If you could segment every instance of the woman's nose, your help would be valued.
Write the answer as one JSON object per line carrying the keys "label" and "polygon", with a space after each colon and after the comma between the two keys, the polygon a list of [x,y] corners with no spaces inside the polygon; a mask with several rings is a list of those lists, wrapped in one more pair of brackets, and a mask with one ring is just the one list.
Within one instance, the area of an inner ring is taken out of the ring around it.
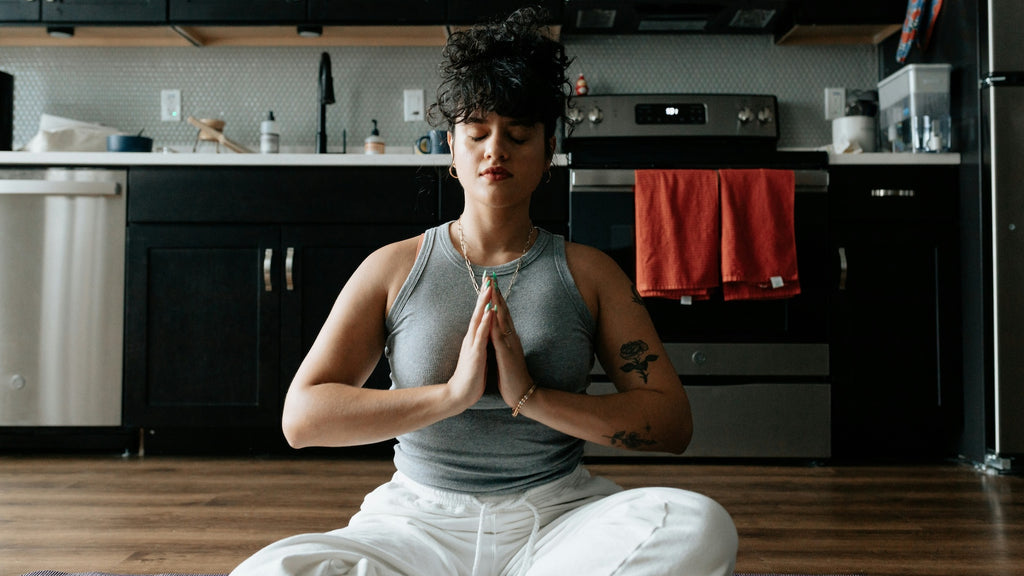
{"label": "woman's nose", "polygon": [[485,153],[488,158],[494,158],[505,159],[507,154],[506,148],[500,136],[495,135],[488,139],[485,149]]}

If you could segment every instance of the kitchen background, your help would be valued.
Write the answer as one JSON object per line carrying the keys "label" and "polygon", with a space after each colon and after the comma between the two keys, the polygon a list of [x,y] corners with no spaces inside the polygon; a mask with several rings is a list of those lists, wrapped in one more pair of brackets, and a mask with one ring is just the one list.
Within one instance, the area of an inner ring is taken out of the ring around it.
{"label": "kitchen background", "polygon": [[[37,134],[41,113],[108,125],[132,134],[143,130],[156,144],[191,149],[197,131],[186,122],[160,122],[160,90],[181,89],[182,116],[215,117],[226,120],[225,135],[257,151],[260,123],[272,109],[278,122],[282,151],[309,152],[314,146],[317,110],[317,77],[321,48],[293,47],[99,48],[5,47],[0,55],[0,69],[15,77],[14,146],[17,150]],[[877,50],[873,45],[810,46],[775,46],[772,36],[682,36],[596,36],[563,38],[570,56],[576,58],[569,71],[573,80],[583,72],[592,93],[719,92],[762,93],[778,95],[781,132],[779,147],[821,147],[831,142],[831,124],[823,118],[824,87],[873,88],[878,80]],[[403,89],[423,88],[429,105],[438,84],[439,47],[332,47],[325,50],[331,55],[337,103],[327,107],[327,131],[330,151],[341,151],[343,130],[347,132],[348,152],[359,152],[375,118],[390,152],[410,152],[414,140],[430,128],[425,121],[403,121]]]}

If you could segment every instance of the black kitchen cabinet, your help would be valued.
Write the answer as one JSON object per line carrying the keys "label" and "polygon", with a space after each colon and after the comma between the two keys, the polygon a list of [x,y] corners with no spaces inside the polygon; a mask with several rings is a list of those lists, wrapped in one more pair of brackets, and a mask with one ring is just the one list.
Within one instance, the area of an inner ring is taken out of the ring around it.
{"label": "black kitchen cabinet", "polygon": [[41,2],[27,2],[24,0],[0,0],[0,22],[39,22],[41,13]]}
{"label": "black kitchen cabinet", "polygon": [[165,22],[167,17],[167,0],[34,0],[0,0],[0,21],[9,22],[32,22],[81,24],[102,23],[158,23]]}
{"label": "black kitchen cabinet", "polygon": [[834,166],[830,168],[830,228],[839,271],[832,306],[833,315],[830,351],[833,417],[833,456],[840,458],[898,458],[902,460],[951,456],[952,442],[959,423],[962,392],[960,352],[959,256],[957,238],[957,166]]}
{"label": "black kitchen cabinet", "polygon": [[200,23],[205,24],[228,23],[234,24],[245,23],[268,23],[281,24],[306,22],[307,16],[307,0],[169,0],[169,21],[177,23]]}
{"label": "black kitchen cabinet", "polygon": [[[384,244],[418,234],[437,221],[437,169],[403,168],[284,169],[262,168],[230,169],[139,168],[129,172],[128,267],[126,277],[126,329],[124,425],[144,430],[150,448],[188,451],[209,447],[209,437],[232,444],[223,450],[277,450],[286,447],[280,431],[281,406],[288,384],[316,336],[344,283],[367,254]],[[367,386],[388,387],[387,372],[382,363]]]}
{"label": "black kitchen cabinet", "polygon": [[272,264],[272,257],[279,244],[278,229],[270,226],[211,226],[141,225],[129,227],[126,332],[126,363],[124,405],[124,424],[133,427],[196,427],[259,426],[272,422],[280,413],[279,367],[280,345],[278,331],[281,304],[278,293],[271,290],[274,276],[262,276],[262,263]]}
{"label": "black kitchen cabinet", "polygon": [[896,2],[889,0],[870,0],[855,3],[841,2],[804,1],[799,3],[792,13],[795,23],[809,25],[859,25],[902,24],[906,14],[906,3]]}
{"label": "black kitchen cabinet", "polygon": [[524,6],[540,6],[548,12],[552,23],[558,23],[562,17],[564,1],[559,0],[538,0],[533,2],[522,0],[498,0],[490,2],[481,2],[477,0],[448,0],[448,22],[452,24],[473,24],[505,17],[513,11]]}
{"label": "black kitchen cabinet", "polygon": [[867,0],[859,2],[846,2],[806,0],[795,4],[794,9],[783,12],[784,18],[776,33],[776,41],[780,44],[877,44],[900,30],[906,16],[906,3],[889,0]]}
{"label": "black kitchen cabinet", "polygon": [[309,0],[309,16],[311,21],[326,25],[365,24],[445,24],[446,6],[447,0]]}

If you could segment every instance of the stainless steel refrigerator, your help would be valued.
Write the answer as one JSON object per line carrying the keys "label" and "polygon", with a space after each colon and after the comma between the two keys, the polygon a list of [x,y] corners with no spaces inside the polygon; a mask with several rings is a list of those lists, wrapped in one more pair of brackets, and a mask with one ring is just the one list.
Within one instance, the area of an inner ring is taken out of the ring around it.
{"label": "stainless steel refrigerator", "polygon": [[982,195],[990,201],[989,219],[991,248],[991,318],[990,334],[992,349],[991,413],[988,418],[991,431],[986,459],[991,466],[1002,469],[1012,467],[1015,459],[1024,456],[1024,32],[1024,3],[1019,0],[988,0],[982,15],[979,38],[981,134],[979,159]]}
{"label": "stainless steel refrigerator", "polygon": [[[954,450],[966,460],[999,471],[1024,470],[1024,33],[1024,3],[1020,0],[944,0],[930,44],[912,48],[906,63],[952,63],[951,86],[954,151],[961,153],[960,182],[960,222],[963,366],[962,377],[962,424]],[[903,64],[897,63],[898,34],[881,44],[879,78],[892,74]]]}

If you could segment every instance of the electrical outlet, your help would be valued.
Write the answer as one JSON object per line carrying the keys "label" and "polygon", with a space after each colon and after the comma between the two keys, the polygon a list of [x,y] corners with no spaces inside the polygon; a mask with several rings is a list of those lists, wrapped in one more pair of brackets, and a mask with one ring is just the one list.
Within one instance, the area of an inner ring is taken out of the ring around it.
{"label": "electrical outlet", "polygon": [[825,120],[831,120],[845,115],[846,95],[846,89],[841,87],[839,88],[825,88],[824,93],[824,116]]}
{"label": "electrical outlet", "polygon": [[166,89],[161,91],[161,121],[181,121],[181,91],[177,89]]}
{"label": "electrical outlet", "polygon": [[424,102],[425,98],[423,89],[406,89],[404,92],[404,120],[407,122],[416,121],[425,119],[424,108]]}

